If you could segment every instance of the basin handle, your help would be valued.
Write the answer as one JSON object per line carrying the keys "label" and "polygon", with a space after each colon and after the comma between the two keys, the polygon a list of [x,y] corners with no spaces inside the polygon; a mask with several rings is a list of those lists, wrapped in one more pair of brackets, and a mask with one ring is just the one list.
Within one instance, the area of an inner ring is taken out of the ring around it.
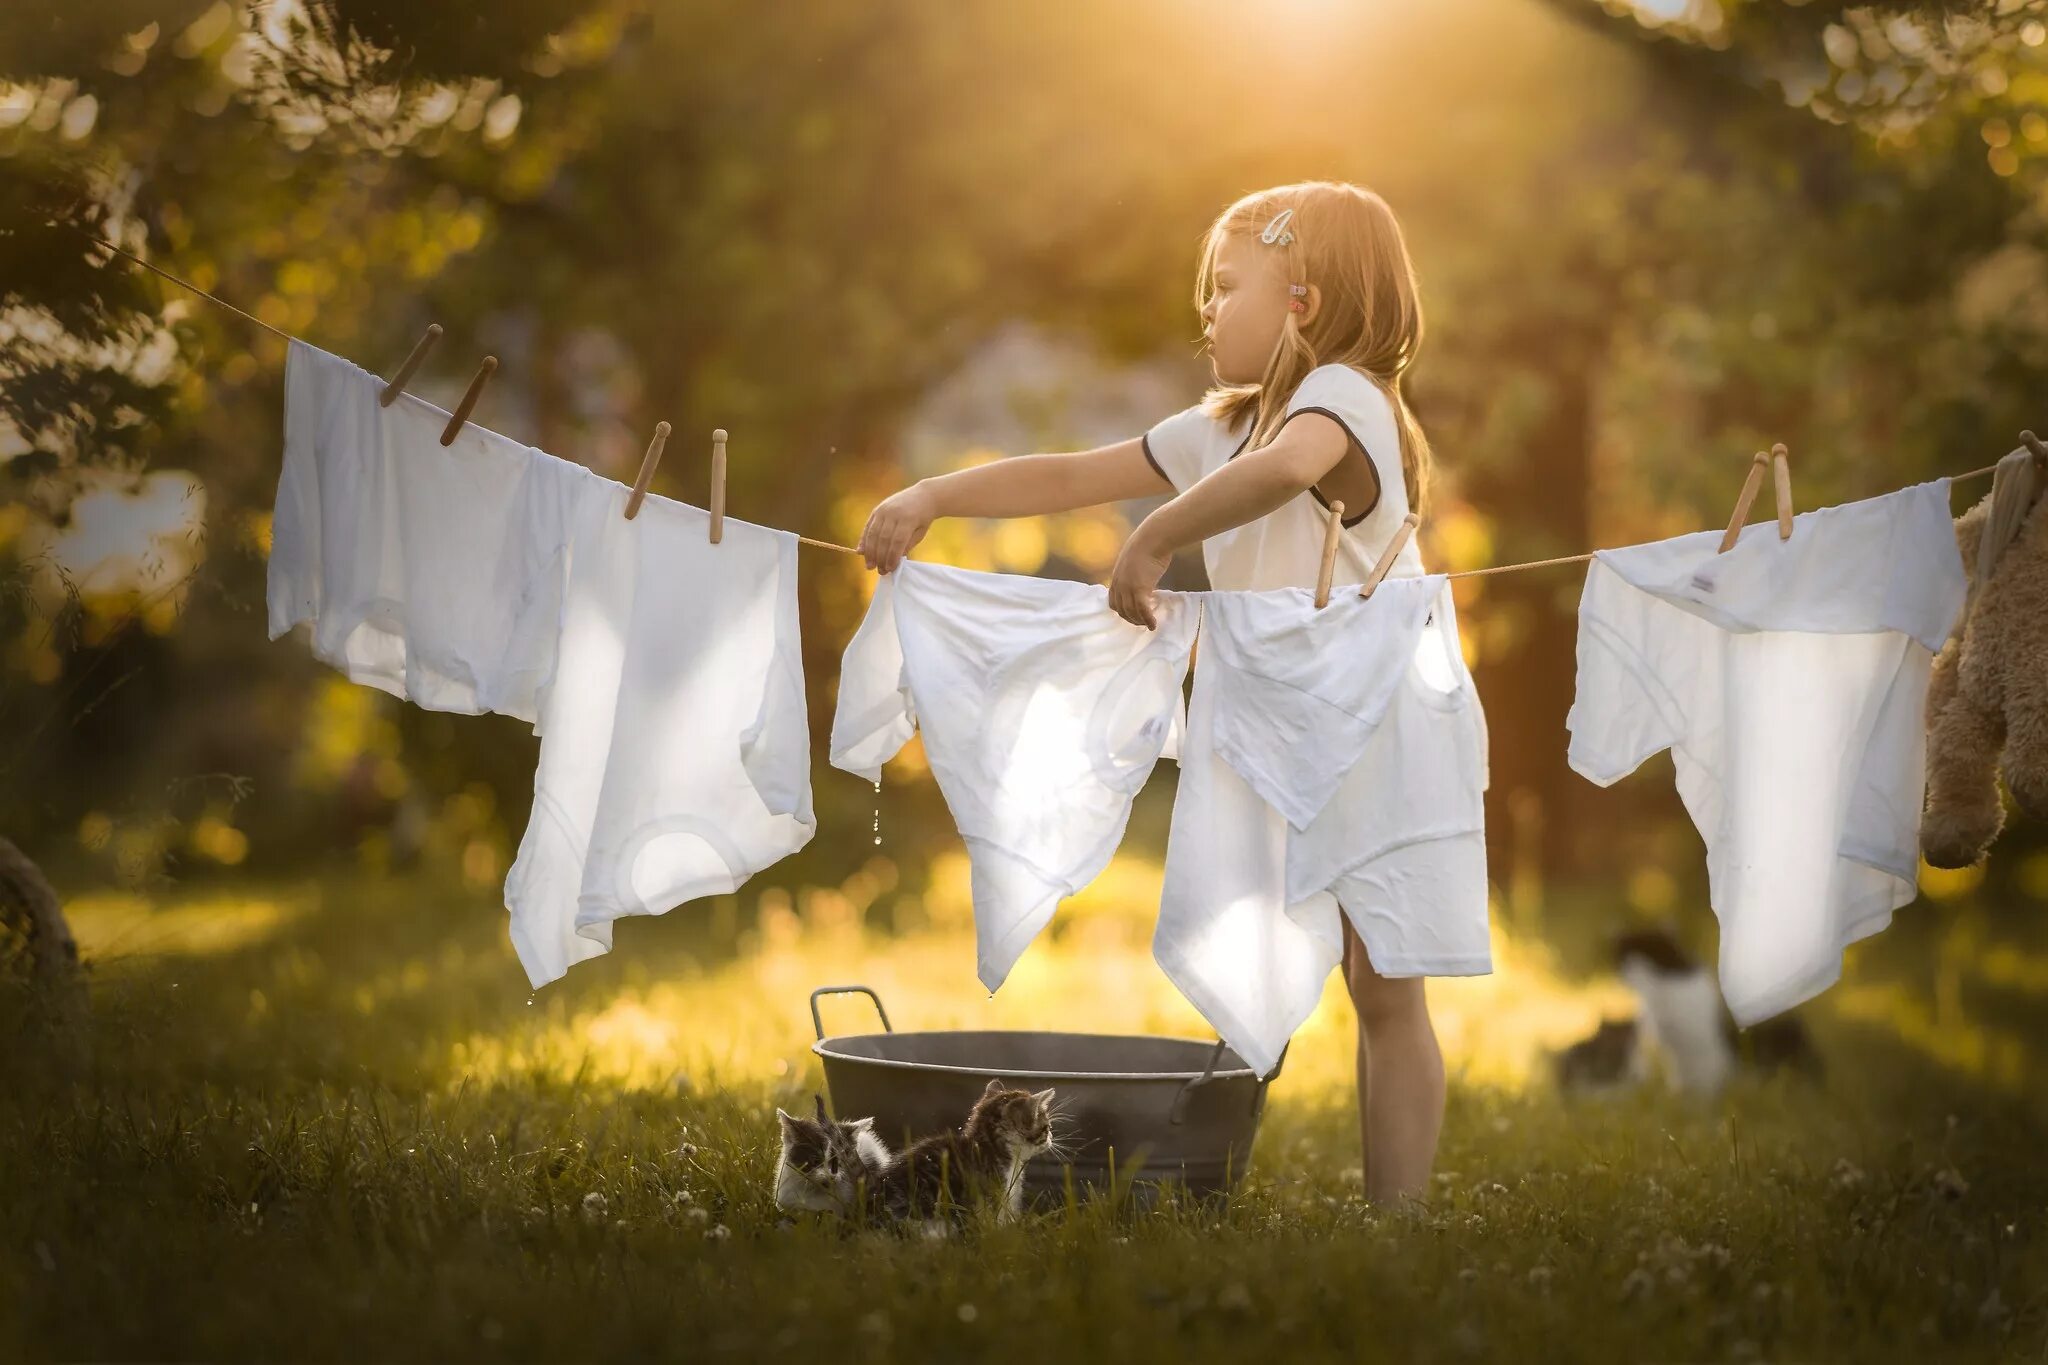
{"label": "basin handle", "polygon": [[1269,1085],[1279,1074],[1284,1065],[1288,1049],[1291,1045],[1291,1039],[1283,1048],[1271,1071],[1258,1079],[1252,1107],[1252,1121],[1256,1124],[1262,1116]]}
{"label": "basin handle", "polygon": [[1226,1045],[1220,1038],[1211,1053],[1202,1073],[1184,1083],[1176,1093],[1169,1115],[1170,1122],[1175,1126],[1184,1123],[1188,1100],[1195,1090],[1213,1081],[1215,1069],[1221,1058]]}
{"label": "basin handle", "polygon": [[[1186,1107],[1192,1092],[1215,1080],[1214,1072],[1221,1059],[1225,1045],[1220,1038],[1211,1053],[1201,1075],[1190,1079],[1177,1091],[1169,1116],[1170,1123],[1180,1125],[1185,1122]],[[1251,1110],[1254,1123],[1262,1115],[1267,1089],[1271,1081],[1279,1075],[1288,1050],[1284,1047],[1271,1072],[1257,1079]]]}
{"label": "basin handle", "polygon": [[818,1041],[822,1041],[825,1037],[818,1003],[820,998],[825,995],[858,993],[867,995],[874,1004],[885,1032],[893,1032],[893,1027],[877,993],[868,986],[856,984],[818,987],[810,993],[810,1008]]}

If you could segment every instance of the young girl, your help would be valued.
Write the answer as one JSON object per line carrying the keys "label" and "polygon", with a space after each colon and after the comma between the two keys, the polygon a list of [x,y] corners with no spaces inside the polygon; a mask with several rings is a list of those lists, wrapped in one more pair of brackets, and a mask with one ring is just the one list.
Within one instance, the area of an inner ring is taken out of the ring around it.
{"label": "young girl", "polygon": [[[1421,509],[1431,466],[1429,446],[1400,393],[1400,379],[1417,354],[1424,329],[1414,274],[1398,224],[1380,196],[1346,183],[1310,182],[1250,194],[1225,210],[1206,234],[1195,297],[1218,384],[1199,404],[1163,420],[1142,436],[1086,452],[1019,456],[921,481],[876,506],[859,545],[870,568],[890,573],[939,516],[1004,517],[1047,514],[1108,502],[1174,493],[1130,534],[1110,575],[1109,604],[1130,621],[1154,627],[1153,592],[1175,551],[1200,543],[1211,586],[1225,591],[1315,586],[1329,507],[1343,504],[1335,583],[1362,582],[1411,508]],[[1345,973],[1360,1022],[1357,1064],[1368,1198],[1382,1203],[1426,1193],[1444,1108],[1446,1080],[1421,978],[1382,978],[1347,920]],[[1390,569],[1395,576],[1424,572],[1412,539]]]}

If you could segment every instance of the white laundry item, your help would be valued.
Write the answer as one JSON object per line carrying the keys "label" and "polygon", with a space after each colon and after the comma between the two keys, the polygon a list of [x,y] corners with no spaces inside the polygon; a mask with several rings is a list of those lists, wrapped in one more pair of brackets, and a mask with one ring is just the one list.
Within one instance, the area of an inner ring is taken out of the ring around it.
{"label": "white laundry item", "polygon": [[536,649],[545,650],[552,587],[558,580],[563,528],[535,518],[530,480],[543,461],[595,477],[477,425],[467,424],[448,448],[439,444],[448,413],[408,393],[386,408],[377,401],[384,381],[349,362],[295,340],[288,346],[284,459],[274,510],[267,590],[271,638],[310,622],[312,651],[353,679],[434,710],[475,714],[494,710],[533,722]]}
{"label": "white laundry item", "polygon": [[555,673],[564,624],[563,607],[571,558],[571,534],[579,514],[595,503],[616,499],[620,485],[576,464],[535,451],[515,511],[513,538],[503,553],[498,577],[509,595],[512,621],[498,671],[496,710],[521,717],[532,716],[535,734],[544,733],[546,686]]}
{"label": "white laundry item", "polygon": [[1484,835],[1485,733],[1479,702],[1458,648],[1454,610],[1445,578],[1389,578],[1368,601],[1340,591],[1321,612],[1305,590],[1203,595],[1204,615],[1153,953],[1161,968],[1234,1050],[1262,1075],[1274,1069],[1289,1038],[1312,1013],[1343,951],[1340,914],[1351,919],[1376,970],[1387,976],[1482,974],[1491,970]]}
{"label": "white laundry item", "polygon": [[815,831],[809,776],[810,754],[796,604],[796,536],[726,518],[722,543],[710,544],[707,512],[651,496],[631,522],[622,516],[629,490],[601,479],[584,487],[575,501],[553,672],[539,691],[542,741],[531,816],[505,890],[515,950],[536,987],[611,947],[613,922],[627,915],[660,914],[686,901],[734,891],[753,874],[805,846]]}
{"label": "white laundry item", "polygon": [[1916,895],[1919,827],[1925,780],[1923,709],[1932,659],[1962,609],[1966,582],[1950,518],[1946,479],[1872,499],[1801,514],[1784,542],[1773,522],[1749,526],[1728,554],[1717,554],[1719,531],[1598,553],[1589,570],[1580,608],[1577,693],[1568,718],[1570,766],[1599,785],[1611,785],[1663,748],[1672,751],[1678,791],[1707,848],[1711,905],[1720,923],[1719,977],[1731,1013],[1746,1026],[1807,1000],[1838,980],[1844,947],[1883,928]]}
{"label": "white laundry item", "polygon": [[1337,589],[1320,610],[1307,589],[1204,593],[1201,643],[1218,696],[1213,733],[1214,749],[1263,799],[1299,830],[1320,813],[1357,760],[1401,678],[1445,582],[1440,576],[1387,580],[1369,600],[1354,589]]}
{"label": "white laundry item", "polygon": [[[1286,404],[1288,418],[1315,411],[1339,423],[1368,461],[1380,487],[1377,501],[1367,509],[1348,509],[1339,538],[1334,582],[1362,583],[1410,510],[1403,478],[1398,426],[1391,401],[1376,382],[1346,365],[1319,366],[1305,377]],[[1317,583],[1328,508],[1319,490],[1310,488],[1263,517],[1207,538],[1203,543],[1204,562],[1212,589],[1247,591],[1308,586]],[[1184,491],[1240,454],[1250,438],[1250,418],[1226,426],[1195,405],[1162,420],[1145,433],[1142,443],[1148,460],[1176,491]],[[1421,575],[1424,566],[1413,538],[1398,555],[1390,571],[1395,576]]]}
{"label": "white laundry item", "polygon": [[921,728],[925,755],[969,853],[980,979],[993,992],[1065,897],[1076,893],[1106,867],[1123,836],[1133,799],[1181,722],[1181,689],[1198,618],[1194,603],[1178,593],[1160,593],[1157,631],[1135,626],[1111,612],[1103,586],[907,562],[880,580],[866,616],[845,653],[830,749],[832,765],[878,782],[881,766]]}

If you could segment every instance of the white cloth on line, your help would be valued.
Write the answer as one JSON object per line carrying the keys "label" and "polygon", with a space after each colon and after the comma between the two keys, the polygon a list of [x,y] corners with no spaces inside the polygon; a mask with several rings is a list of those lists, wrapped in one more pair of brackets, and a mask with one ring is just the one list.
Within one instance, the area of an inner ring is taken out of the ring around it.
{"label": "white cloth on line", "polygon": [[628,915],[659,914],[689,900],[734,891],[753,874],[803,847],[814,834],[808,729],[798,630],[795,535],[726,518],[722,543],[710,544],[708,512],[650,496],[633,522],[622,516],[629,490],[605,480],[572,486],[569,550],[553,670],[539,691],[541,747],[533,807],[505,892],[514,946],[535,987],[611,947],[613,922]]}
{"label": "white cloth on line", "polygon": [[[1339,538],[1335,581],[1362,583],[1409,511],[1403,475],[1398,423],[1390,399],[1376,382],[1349,366],[1333,364],[1317,367],[1305,377],[1286,403],[1287,420],[1312,411],[1338,422],[1367,461],[1380,487],[1377,501],[1367,508],[1348,508]],[[1253,591],[1316,584],[1328,510],[1319,491],[1310,488],[1265,516],[1205,539],[1202,551],[1210,587],[1220,590]],[[1249,418],[1229,426],[1206,414],[1198,404],[1161,420],[1143,435],[1147,460],[1180,493],[1241,454],[1250,437]],[[1411,538],[1389,570],[1395,576],[1420,575],[1424,570],[1417,543]]]}
{"label": "white cloth on line", "polygon": [[1306,589],[1204,594],[1202,628],[1153,953],[1163,971],[1248,1065],[1264,1075],[1275,1067],[1288,1040],[1314,1010],[1343,949],[1341,914],[1351,919],[1376,970],[1387,976],[1482,974],[1491,970],[1483,810],[1486,769],[1483,713],[1459,650],[1452,598],[1444,577],[1387,579],[1369,600],[1340,587],[1320,611]]}
{"label": "white cloth on line", "polygon": [[1949,481],[1939,479],[1880,497],[1801,514],[1784,542],[1774,522],[1750,525],[1727,555],[1716,553],[1721,533],[1708,531],[1597,554],[1589,569],[1580,608],[1577,693],[1568,720],[1570,766],[1601,786],[1611,785],[1659,750],[1671,749],[1679,794],[1706,847],[1711,905],[1720,923],[1719,977],[1730,1011],[1745,1027],[1809,999],[1838,980],[1845,946],[1882,929],[1917,894],[1918,834],[1925,784],[1924,705],[1932,660],[1962,609],[1966,583],[1949,513]]}
{"label": "white cloth on line", "polygon": [[927,761],[970,855],[979,978],[993,992],[1063,899],[1080,890],[1109,864],[1124,832],[1133,799],[1181,723],[1181,691],[1197,620],[1194,605],[1180,594],[1159,593],[1159,629],[1151,632],[1115,616],[1100,585],[961,570],[912,561],[880,579],[866,615],[845,652],[830,748],[832,765],[878,782],[881,766],[921,728]]}
{"label": "white cloth on line", "polygon": [[295,340],[287,348],[284,456],[273,515],[267,588],[271,638],[309,623],[313,653],[351,678],[433,710],[474,714],[495,711],[535,721],[534,689],[545,666],[565,529],[532,500],[531,474],[547,456],[471,422],[448,448],[439,443],[449,414],[409,393],[386,408],[377,401],[385,382],[341,358]]}

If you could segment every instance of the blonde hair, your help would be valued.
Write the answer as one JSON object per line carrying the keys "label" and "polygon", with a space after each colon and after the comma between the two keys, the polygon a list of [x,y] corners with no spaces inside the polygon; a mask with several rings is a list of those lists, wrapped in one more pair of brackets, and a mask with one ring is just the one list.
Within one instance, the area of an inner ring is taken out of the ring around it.
{"label": "blonde hair", "polygon": [[1422,512],[1432,476],[1433,460],[1427,438],[1402,394],[1401,381],[1420,349],[1425,330],[1416,277],[1395,215],[1380,195],[1348,183],[1315,180],[1248,194],[1225,209],[1205,234],[1196,287],[1196,308],[1204,308],[1214,292],[1217,252],[1229,235],[1259,236],[1282,211],[1293,210],[1286,228],[1293,240],[1264,245],[1262,249],[1281,253],[1287,282],[1317,287],[1321,305],[1308,322],[1290,308],[1278,343],[1258,384],[1215,387],[1203,398],[1203,411],[1231,427],[1249,413],[1254,421],[1245,448],[1264,446],[1279,432],[1287,400],[1311,370],[1326,364],[1345,364],[1365,374],[1385,392],[1396,416],[1403,480],[1411,509]]}

